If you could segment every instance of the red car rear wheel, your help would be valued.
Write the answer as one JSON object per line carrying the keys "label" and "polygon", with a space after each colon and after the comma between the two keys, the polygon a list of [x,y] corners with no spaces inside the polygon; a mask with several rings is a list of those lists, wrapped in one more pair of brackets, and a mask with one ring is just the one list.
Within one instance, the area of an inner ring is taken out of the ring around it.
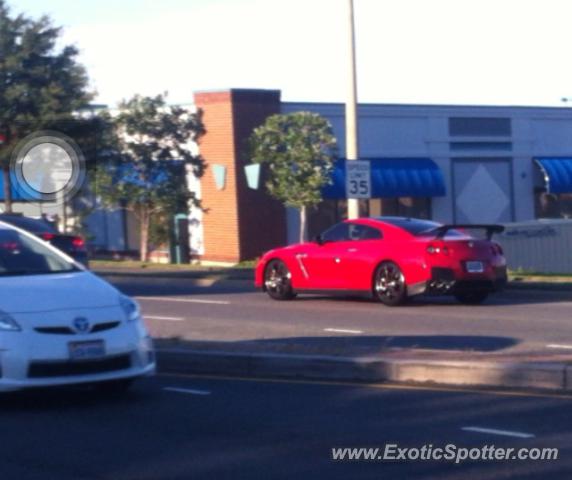
{"label": "red car rear wheel", "polygon": [[289,300],[295,298],[296,295],[293,291],[291,280],[291,274],[285,263],[280,260],[271,260],[265,268],[264,281],[265,290],[270,297],[276,300]]}
{"label": "red car rear wheel", "polygon": [[376,299],[389,306],[396,306],[404,303],[407,297],[407,290],[404,276],[399,267],[394,262],[386,261],[379,265],[374,275],[373,294]]}

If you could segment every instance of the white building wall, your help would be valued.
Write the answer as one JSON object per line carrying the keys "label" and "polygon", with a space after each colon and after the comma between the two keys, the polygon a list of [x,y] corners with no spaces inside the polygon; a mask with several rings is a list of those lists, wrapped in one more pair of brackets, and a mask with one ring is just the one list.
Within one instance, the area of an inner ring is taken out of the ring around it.
{"label": "white building wall", "polygon": [[90,237],[87,240],[89,245],[94,248],[111,251],[123,251],[129,249],[126,243],[125,220],[125,210],[119,209],[107,209],[102,207],[97,209],[84,220],[86,226],[90,233]]}
{"label": "white building wall", "polygon": [[[510,220],[519,222],[534,220],[534,180],[538,173],[532,158],[536,156],[572,156],[572,108],[531,107],[398,105],[365,104],[359,106],[359,145],[361,157],[428,157],[434,160],[442,171],[447,193],[445,197],[432,198],[432,215],[434,219],[443,222],[453,222],[458,215],[456,211],[459,192],[455,192],[453,173],[455,160],[480,162],[494,174],[494,162],[501,168],[501,158],[508,158],[510,171],[508,180],[503,181],[500,188],[512,204],[510,210]],[[511,135],[486,137],[450,137],[449,132],[449,117],[490,118],[509,118],[511,122]],[[305,110],[318,113],[330,120],[338,141],[340,156],[345,156],[345,121],[344,104],[296,103],[282,103],[282,114]],[[513,144],[509,151],[480,149],[463,151],[451,151],[450,142],[504,142]],[[483,185],[482,198],[475,198],[473,208],[487,208],[487,192],[491,193],[497,190],[496,199],[503,199],[494,185]],[[506,178],[499,169],[499,178]]]}

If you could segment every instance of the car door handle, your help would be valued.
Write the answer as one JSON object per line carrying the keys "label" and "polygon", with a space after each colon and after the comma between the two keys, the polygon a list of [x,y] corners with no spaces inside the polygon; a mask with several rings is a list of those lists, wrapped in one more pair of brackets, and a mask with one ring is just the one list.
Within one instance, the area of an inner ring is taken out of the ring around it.
{"label": "car door handle", "polygon": [[358,249],[356,248],[348,248],[347,252],[352,253],[358,252],[357,251]]}

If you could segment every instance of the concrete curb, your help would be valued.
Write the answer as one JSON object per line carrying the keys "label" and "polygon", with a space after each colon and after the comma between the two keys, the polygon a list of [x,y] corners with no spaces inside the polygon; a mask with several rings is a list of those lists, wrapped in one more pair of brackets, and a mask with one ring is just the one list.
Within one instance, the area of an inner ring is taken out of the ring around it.
{"label": "concrete curb", "polygon": [[202,374],[212,374],[243,377],[321,380],[376,383],[427,384],[461,387],[490,387],[518,389],[559,391],[563,393],[572,390],[572,367],[564,363],[552,362],[533,362],[527,363],[484,361],[446,361],[360,357],[356,358],[308,355],[264,354],[232,353],[220,351],[197,351],[181,349],[158,349],[158,359],[159,371],[167,373]]}

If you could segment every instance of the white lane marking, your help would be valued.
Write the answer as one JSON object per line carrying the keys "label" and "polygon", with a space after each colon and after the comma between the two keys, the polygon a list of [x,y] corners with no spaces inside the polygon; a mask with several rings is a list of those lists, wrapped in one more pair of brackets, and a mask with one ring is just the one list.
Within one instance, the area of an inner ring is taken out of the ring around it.
{"label": "white lane marking", "polygon": [[364,331],[358,330],[340,329],[334,328],[327,328],[323,330],[326,332],[340,333],[357,334],[362,334],[363,332]]}
{"label": "white lane marking", "polygon": [[158,301],[172,302],[191,303],[214,304],[227,305],[231,303],[228,301],[220,300],[198,299],[183,298],[171,297],[153,297],[139,296],[135,299],[141,300]]}
{"label": "white lane marking", "polygon": [[487,428],[478,427],[472,426],[462,427],[461,430],[466,431],[489,434],[505,436],[513,437],[518,438],[534,438],[535,436],[534,434],[519,432],[502,430]]}
{"label": "white lane marking", "polygon": [[567,349],[572,350],[572,345],[554,344],[550,344],[546,345],[547,348],[556,349]]}
{"label": "white lane marking", "polygon": [[162,316],[144,315],[145,320],[146,319],[154,320],[169,321],[173,321],[177,322],[180,321],[184,321],[185,319],[181,317],[174,317]]}
{"label": "white lane marking", "polygon": [[204,396],[209,395],[212,393],[209,391],[204,390],[188,389],[173,387],[164,387],[163,390],[166,391],[178,393],[182,393],[194,395],[202,395]]}

